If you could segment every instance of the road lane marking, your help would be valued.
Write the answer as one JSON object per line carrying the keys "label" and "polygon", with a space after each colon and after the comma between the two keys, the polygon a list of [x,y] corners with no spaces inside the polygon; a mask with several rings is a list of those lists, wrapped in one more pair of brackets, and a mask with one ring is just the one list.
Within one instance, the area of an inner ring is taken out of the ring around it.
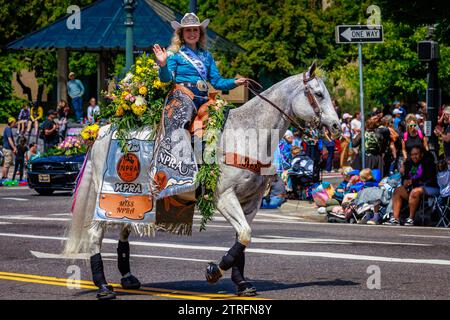
{"label": "road lane marking", "polygon": [[[68,260],[87,259],[91,258],[89,254],[82,254],[84,253],[73,255],[68,255],[48,253],[35,251],[30,250],[30,253],[34,256],[38,258],[51,259],[66,259]],[[159,259],[176,260],[189,261],[207,263],[213,260],[210,260],[189,258],[165,256],[153,255],[131,254],[130,257],[133,258],[142,258]],[[105,253],[101,252],[102,257],[117,257],[117,253]]]}
{"label": "road lane marking", "polygon": [[450,236],[439,236],[425,235],[421,235],[405,234],[399,234],[402,236],[408,237],[412,237],[429,238],[435,238],[450,239]]}
{"label": "road lane marking", "polygon": [[277,218],[288,220],[305,220],[304,218],[292,216],[282,215],[278,214],[274,214],[262,213],[258,212],[257,215],[258,216],[272,217]]}
{"label": "road lane marking", "polygon": [[29,201],[29,199],[20,198],[10,197],[4,197],[1,199],[7,200],[22,201]]}
{"label": "road lane marking", "polygon": [[68,218],[46,217],[40,217],[25,215],[2,215],[1,217],[0,215],[0,219],[13,220],[20,220],[39,221],[69,221],[72,219]]}
{"label": "road lane marking", "polygon": [[[254,253],[290,256],[298,256],[339,259],[363,261],[390,262],[397,263],[425,264],[430,265],[450,265],[450,260],[430,259],[395,258],[393,257],[373,256],[341,253],[327,252],[302,251],[274,249],[256,248],[250,248],[246,249],[246,253]],[[130,241],[131,245],[151,247],[156,247],[180,249],[210,251],[218,251],[222,252],[230,250],[228,247],[189,245],[184,245],[169,243],[154,243],[148,242]],[[40,239],[59,240],[66,240],[66,238],[62,237],[41,236],[20,234],[0,233],[0,236]],[[117,244],[117,240],[105,238],[102,243],[108,243]]]}
{"label": "road lane marking", "polygon": [[431,244],[405,243],[397,242],[384,242],[376,240],[348,240],[344,239],[314,238],[290,237],[266,235],[260,237],[271,238],[267,239],[256,237],[252,237],[252,242],[257,243],[301,243],[324,244],[349,244],[353,243],[383,245],[393,245],[416,246],[434,246]]}
{"label": "road lane marking", "polygon": [[7,225],[12,224],[12,222],[0,222],[0,225]]}
{"label": "road lane marking", "polygon": [[[208,293],[169,289],[149,287],[143,287],[138,290],[121,289],[121,285],[112,283],[115,292],[119,292],[143,295],[156,296],[170,298],[196,300],[270,300],[266,298],[252,297],[240,297],[230,294],[210,294]],[[4,272],[0,272],[0,279],[30,283],[43,284],[66,287],[69,285],[74,286],[78,285],[80,288],[87,289],[99,289],[91,281],[81,280],[77,280],[62,278],[27,274]]]}

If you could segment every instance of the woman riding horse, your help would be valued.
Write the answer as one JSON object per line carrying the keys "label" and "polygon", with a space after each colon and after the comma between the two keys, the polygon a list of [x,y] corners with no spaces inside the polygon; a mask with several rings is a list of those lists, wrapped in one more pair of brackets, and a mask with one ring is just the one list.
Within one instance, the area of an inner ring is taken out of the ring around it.
{"label": "woman riding horse", "polygon": [[153,47],[157,62],[160,67],[159,72],[159,77],[162,82],[173,82],[189,89],[194,95],[193,101],[197,110],[208,101],[208,85],[206,81],[210,81],[214,88],[221,90],[230,90],[245,83],[246,78],[222,78],[217,68],[215,61],[210,52],[206,51],[206,28],[209,23],[209,18],[200,23],[199,18],[193,13],[186,13],[181,22],[181,24],[176,21],[172,21],[171,25],[175,30],[172,40],[172,44],[167,51],[158,44]]}

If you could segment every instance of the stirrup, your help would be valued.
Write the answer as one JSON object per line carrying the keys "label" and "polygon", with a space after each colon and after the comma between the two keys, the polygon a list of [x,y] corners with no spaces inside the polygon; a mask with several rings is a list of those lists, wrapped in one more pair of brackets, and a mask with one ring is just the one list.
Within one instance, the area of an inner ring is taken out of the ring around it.
{"label": "stirrup", "polygon": [[97,299],[102,300],[107,300],[114,299],[116,298],[116,294],[113,290],[113,287],[110,285],[104,284],[103,283],[97,292],[97,296],[96,294]]}
{"label": "stirrup", "polygon": [[239,296],[253,296],[257,295],[257,291],[255,287],[249,282],[245,281],[241,281],[237,286],[237,290],[236,294]]}
{"label": "stirrup", "polygon": [[129,276],[121,278],[121,285],[123,289],[138,289],[141,287],[141,283],[140,282],[136,277],[131,274]]}
{"label": "stirrup", "polygon": [[206,268],[205,275],[206,279],[208,283],[213,284],[217,282],[222,276],[221,270],[217,264],[213,262],[209,262]]}

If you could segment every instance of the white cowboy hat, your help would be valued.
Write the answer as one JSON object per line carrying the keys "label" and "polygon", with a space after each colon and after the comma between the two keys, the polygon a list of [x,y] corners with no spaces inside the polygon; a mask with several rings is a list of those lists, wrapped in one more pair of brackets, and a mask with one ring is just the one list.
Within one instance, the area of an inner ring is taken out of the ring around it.
{"label": "white cowboy hat", "polygon": [[205,29],[208,25],[210,21],[209,19],[205,19],[201,24],[199,18],[193,13],[186,13],[182,19],[181,20],[181,25],[180,23],[176,21],[172,21],[170,25],[174,28],[172,29],[178,30],[179,28],[190,27],[201,27]]}

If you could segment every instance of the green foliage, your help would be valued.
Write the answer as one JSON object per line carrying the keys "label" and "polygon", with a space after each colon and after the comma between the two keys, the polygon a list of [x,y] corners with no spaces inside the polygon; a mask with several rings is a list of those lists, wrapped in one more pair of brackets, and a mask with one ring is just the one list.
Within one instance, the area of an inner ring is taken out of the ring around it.
{"label": "green foliage", "polygon": [[204,141],[205,139],[205,159],[196,175],[195,180],[195,184],[202,186],[202,193],[197,200],[197,205],[202,217],[200,228],[200,231],[205,230],[207,222],[212,220],[214,214],[215,206],[214,202],[217,183],[220,172],[219,166],[216,157],[216,150],[219,139],[225,120],[225,110],[235,108],[235,106],[231,104],[226,105],[226,101],[218,97],[216,103],[209,106],[207,110],[209,118],[206,127]]}
{"label": "green foliage", "polygon": [[[231,77],[239,74],[253,78],[259,81],[266,87],[290,75],[303,72],[315,59],[328,74],[328,87],[345,111],[355,111],[359,104],[359,80],[357,60],[358,56],[357,44],[335,44],[335,26],[343,24],[366,24],[369,16],[366,12],[369,5],[378,4],[381,8],[381,23],[384,27],[385,41],[380,44],[363,44],[365,98],[367,107],[378,106],[381,101],[391,101],[401,99],[410,102],[424,96],[426,85],[426,64],[417,60],[417,42],[424,39],[426,35],[425,23],[439,22],[436,33],[436,40],[440,42],[441,59],[439,63],[439,78],[444,97],[448,96],[450,73],[448,18],[440,2],[424,0],[416,1],[414,5],[406,5],[398,1],[384,0],[334,0],[329,8],[322,9],[322,1],[306,0],[267,1],[251,0],[230,1],[226,0],[206,0],[198,2],[198,14],[200,19],[211,18],[210,28],[246,49],[246,52],[235,54],[220,52],[214,53],[223,75]],[[188,1],[163,0],[163,2],[184,13],[188,10]],[[432,12],[428,17],[424,12]]]}

